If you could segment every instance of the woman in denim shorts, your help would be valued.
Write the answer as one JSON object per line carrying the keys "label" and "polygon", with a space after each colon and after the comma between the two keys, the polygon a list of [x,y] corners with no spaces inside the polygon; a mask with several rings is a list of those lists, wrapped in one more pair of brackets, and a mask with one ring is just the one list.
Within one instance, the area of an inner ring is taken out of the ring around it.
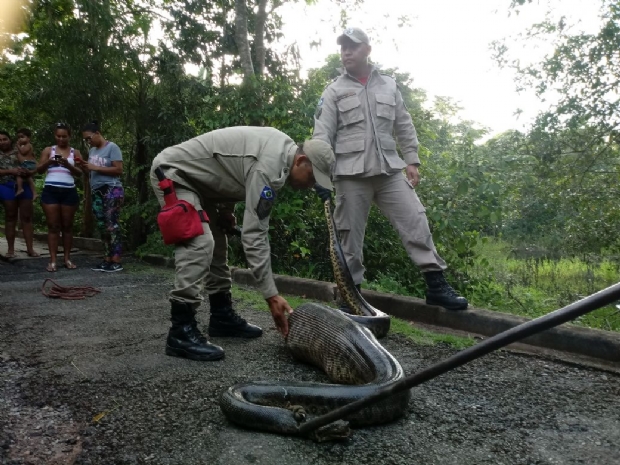
{"label": "woman in denim shorts", "polygon": [[35,171],[28,171],[19,167],[16,148],[14,149],[10,135],[5,131],[0,131],[0,201],[4,208],[5,216],[4,221],[6,238],[8,249],[5,257],[10,258],[15,256],[15,245],[16,227],[18,219],[18,212],[22,228],[28,255],[34,257],[38,256],[33,247],[33,194],[27,182],[25,183],[24,190],[20,195],[15,195],[16,176],[23,175],[32,175]]}
{"label": "woman in denim shorts", "polygon": [[69,259],[72,246],[74,217],[78,207],[79,199],[74,177],[81,176],[82,171],[75,166],[75,158],[80,156],[80,152],[69,145],[72,130],[66,123],[57,123],[54,133],[57,144],[44,149],[41,155],[37,169],[38,172],[47,172],[44,186],[41,196],[41,204],[46,217],[48,229],[48,246],[50,254],[50,261],[47,267],[47,271],[52,272],[58,271],[56,263],[60,233],[62,231],[64,258],[64,266],[68,269],[75,269],[76,265]]}

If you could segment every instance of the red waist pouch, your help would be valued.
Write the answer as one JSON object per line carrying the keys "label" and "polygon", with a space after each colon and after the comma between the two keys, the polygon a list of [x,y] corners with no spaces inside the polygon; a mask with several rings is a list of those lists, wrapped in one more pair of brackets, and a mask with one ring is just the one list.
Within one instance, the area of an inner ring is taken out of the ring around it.
{"label": "red waist pouch", "polygon": [[198,236],[204,234],[202,222],[209,222],[208,216],[203,210],[197,211],[193,205],[186,201],[177,199],[170,181],[166,179],[165,181],[159,183],[166,195],[164,197],[166,203],[159,213],[157,219],[158,224],[165,244],[175,244],[183,242]]}

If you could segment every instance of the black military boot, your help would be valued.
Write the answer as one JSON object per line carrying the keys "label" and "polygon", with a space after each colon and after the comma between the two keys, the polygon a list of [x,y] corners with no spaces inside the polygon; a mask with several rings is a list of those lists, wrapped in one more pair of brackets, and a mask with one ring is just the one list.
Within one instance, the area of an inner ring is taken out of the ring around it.
{"label": "black military boot", "polygon": [[232,307],[232,301],[230,292],[220,292],[215,294],[209,295],[211,315],[208,330],[209,336],[214,337],[231,337],[254,338],[262,336],[262,328],[248,323],[236,313]]}
{"label": "black military boot", "polygon": [[222,348],[208,342],[207,338],[203,336],[197,327],[197,323],[195,319],[196,312],[191,305],[183,302],[171,301],[171,319],[172,325],[167,338],[165,353],[170,356],[183,357],[193,360],[204,361],[210,361],[222,359],[225,354]]}
{"label": "black military boot", "polygon": [[[338,309],[344,313],[350,314],[354,314],[353,310],[349,307],[347,303],[342,298],[342,292],[341,295],[341,299],[343,300],[341,305]],[[357,284],[356,283],[355,287],[361,294],[361,284]]]}
{"label": "black military boot", "polygon": [[449,310],[463,310],[467,309],[468,303],[467,299],[458,295],[456,291],[449,285],[445,279],[442,271],[431,271],[429,272],[425,272],[424,275],[427,285],[426,298],[426,303],[430,305],[436,305],[441,306]]}

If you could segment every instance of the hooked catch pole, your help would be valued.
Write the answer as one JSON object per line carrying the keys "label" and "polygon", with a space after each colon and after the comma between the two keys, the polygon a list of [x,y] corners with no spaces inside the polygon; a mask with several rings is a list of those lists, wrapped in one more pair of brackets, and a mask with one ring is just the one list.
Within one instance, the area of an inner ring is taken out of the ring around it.
{"label": "hooked catch pole", "polygon": [[500,333],[425,369],[386,386],[377,392],[365,398],[360,399],[300,425],[298,429],[299,434],[308,433],[335,421],[340,420],[374,403],[393,395],[416,386],[500,348],[527,337],[567,322],[592,311],[613,303],[620,299],[620,282],[558,310]]}

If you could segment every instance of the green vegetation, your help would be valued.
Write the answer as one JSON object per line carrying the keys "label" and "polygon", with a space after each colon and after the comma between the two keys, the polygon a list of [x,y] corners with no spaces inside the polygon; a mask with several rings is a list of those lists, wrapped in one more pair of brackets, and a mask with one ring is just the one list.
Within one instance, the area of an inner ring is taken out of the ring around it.
{"label": "green vegetation", "polygon": [[125,261],[123,264],[123,272],[129,274],[141,274],[147,271],[150,275],[157,276],[167,277],[170,279],[171,287],[174,280],[174,269],[170,268],[160,267],[153,266],[143,262],[135,262]]}
{"label": "green vegetation", "polygon": [[[620,62],[617,51],[620,38],[620,0],[601,0],[599,28],[585,33],[552,15],[516,37],[495,43],[494,54],[499,66],[514,68],[519,86],[533,88],[543,100],[551,93],[560,100],[541,114],[527,131],[508,131],[487,140],[487,129],[460,117],[460,107],[447,96],[428,100],[425,90],[415,87],[411,75],[388,69],[396,78],[419,135],[423,181],[416,190],[425,206],[439,254],[448,262],[448,280],[476,306],[534,317],[560,307],[620,280],[620,101],[614,97],[620,85]],[[339,56],[325,56],[325,64],[301,79],[294,49],[278,54],[274,46],[281,37],[278,7],[293,0],[273,2],[273,9],[263,15],[259,6],[265,2],[182,0],[93,1],[89,0],[25,0],[21,25],[9,33],[13,46],[0,52],[0,127],[13,132],[20,126],[32,127],[36,151],[52,144],[53,123],[64,120],[76,129],[93,118],[101,121],[104,135],[123,149],[126,202],[121,214],[129,251],[172,255],[172,248],[163,244],[155,221],[158,208],[147,179],[150,162],[162,149],[213,129],[237,125],[263,125],[277,127],[299,142],[311,136],[316,102],[327,83],[337,74]],[[327,258],[328,240],[322,205],[313,193],[283,189],[272,212],[270,238],[275,273],[333,281],[331,266]],[[397,234],[376,208],[371,211],[364,249],[368,288],[423,297],[425,282],[404,251]],[[536,46],[539,39],[554,47],[554,52],[525,68],[511,55],[513,44]],[[577,324],[612,330],[620,329],[617,309],[610,307],[583,317]],[[95,234],[91,212],[79,209],[74,232],[89,237]],[[238,238],[230,241],[231,264],[245,265]],[[338,0],[345,22],[349,8],[364,7],[361,0]],[[37,229],[46,229],[39,203],[34,210]],[[510,9],[528,9],[529,0],[514,0]],[[155,27],[162,31],[161,42],[149,42]],[[86,151],[76,130],[71,143]],[[560,0],[551,0],[560,14],[564,5]],[[201,70],[193,75],[186,72],[190,65]],[[237,217],[241,219],[244,205],[237,205]]]}
{"label": "green vegetation", "polygon": [[[474,339],[470,337],[462,337],[435,333],[430,331],[418,328],[408,322],[396,318],[392,318],[391,325],[391,334],[400,334],[408,338],[416,344],[425,345],[433,345],[438,343],[442,343],[459,350],[469,347],[475,343]],[[234,285],[233,288],[233,297],[256,309],[267,311],[268,308],[261,294],[255,291]],[[285,297],[293,309],[312,300],[305,299],[295,296],[285,295]],[[335,306],[320,302],[331,307]]]}
{"label": "green vegetation", "polygon": [[[261,310],[268,311],[268,307],[265,300],[259,292],[246,288],[237,285],[233,285],[233,289],[232,291],[234,298],[238,299],[256,309]],[[312,301],[296,296],[286,295],[284,296],[293,309],[303,304]]]}
{"label": "green vegetation", "polygon": [[[481,259],[477,262],[473,273],[487,274],[491,269],[494,277],[492,288],[479,295],[480,305],[476,295],[471,296],[475,305],[503,312],[535,318],[567,305],[609,286],[619,281],[618,262],[591,256],[580,259],[576,257],[553,259],[542,257],[510,258],[515,254],[507,243],[495,240],[480,246],[479,255]],[[620,331],[620,311],[613,305],[580,317],[575,323],[585,326],[608,330]],[[484,261],[484,266],[479,265]]]}
{"label": "green vegetation", "polygon": [[446,334],[441,334],[419,328],[406,321],[396,318],[392,318],[391,325],[391,332],[403,335],[410,339],[417,344],[424,345],[432,345],[442,343],[460,350],[467,348],[475,344],[475,340],[471,337],[464,337]]}

